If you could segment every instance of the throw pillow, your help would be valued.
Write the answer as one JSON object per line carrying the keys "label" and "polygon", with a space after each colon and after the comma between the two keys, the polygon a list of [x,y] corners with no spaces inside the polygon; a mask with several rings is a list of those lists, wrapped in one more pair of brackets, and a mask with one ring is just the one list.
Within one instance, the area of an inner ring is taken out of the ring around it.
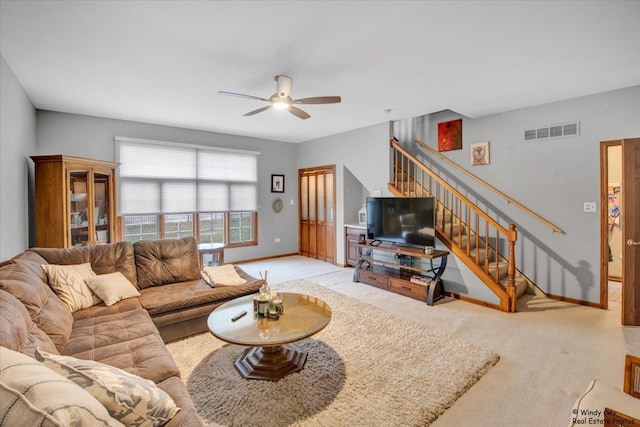
{"label": "throw pillow", "polygon": [[43,264],[42,267],[47,274],[49,285],[63,302],[68,306],[72,313],[82,309],[87,308],[99,303],[100,299],[96,297],[86,285],[85,280],[95,275],[89,262],[84,264],[70,265],[63,265]]}
{"label": "throw pillow", "polygon": [[70,356],[54,355],[37,349],[36,358],[44,363],[49,368],[81,386],[103,404],[113,418],[128,426],[159,426],[170,420],[179,410],[169,395],[158,387],[151,381],[129,373],[117,368],[94,361],[79,359]]}
{"label": "throw pillow", "polygon": [[216,286],[240,286],[246,284],[246,280],[239,276],[233,264],[224,264],[226,265],[208,267],[204,268],[201,275],[207,284],[213,287]]}
{"label": "throw pillow", "polygon": [[48,368],[36,360],[26,355],[0,346],[0,418],[2,425],[13,426],[68,426],[72,425],[83,426],[122,426],[122,424],[111,417],[103,405],[87,392],[76,384]]}
{"label": "throw pillow", "polygon": [[112,273],[93,276],[85,280],[85,282],[89,289],[103,301],[104,301],[105,305],[110,306],[123,299],[140,296],[139,292],[123,274],[119,272]]}

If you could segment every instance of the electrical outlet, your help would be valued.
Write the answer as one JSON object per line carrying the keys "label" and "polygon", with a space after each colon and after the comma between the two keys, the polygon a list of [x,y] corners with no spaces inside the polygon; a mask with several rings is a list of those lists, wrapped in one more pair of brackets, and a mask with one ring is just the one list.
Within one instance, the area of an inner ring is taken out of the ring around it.
{"label": "electrical outlet", "polygon": [[596,202],[584,202],[584,212],[591,213],[595,213],[596,211]]}
{"label": "electrical outlet", "polygon": [[280,238],[275,238],[275,242],[278,243],[280,242]]}

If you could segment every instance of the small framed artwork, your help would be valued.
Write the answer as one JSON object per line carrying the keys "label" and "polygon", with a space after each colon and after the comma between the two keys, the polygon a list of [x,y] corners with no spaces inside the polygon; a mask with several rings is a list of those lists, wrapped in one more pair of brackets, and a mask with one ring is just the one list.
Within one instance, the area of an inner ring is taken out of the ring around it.
{"label": "small framed artwork", "polygon": [[453,121],[443,122],[438,124],[438,151],[441,152],[462,149],[462,119],[458,119]]}
{"label": "small framed artwork", "polygon": [[470,163],[472,166],[485,165],[489,165],[489,141],[482,142],[476,143],[470,145]]}
{"label": "small framed artwork", "polygon": [[271,192],[274,193],[284,193],[285,176],[283,175],[278,175],[272,174],[271,177]]}

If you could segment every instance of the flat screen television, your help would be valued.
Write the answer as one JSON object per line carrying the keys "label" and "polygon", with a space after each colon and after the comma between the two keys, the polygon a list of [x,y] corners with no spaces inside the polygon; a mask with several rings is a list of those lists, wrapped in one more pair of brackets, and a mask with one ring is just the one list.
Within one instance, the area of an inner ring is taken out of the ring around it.
{"label": "flat screen television", "polygon": [[433,197],[367,197],[367,239],[389,242],[396,244],[416,247],[435,246],[435,201]]}

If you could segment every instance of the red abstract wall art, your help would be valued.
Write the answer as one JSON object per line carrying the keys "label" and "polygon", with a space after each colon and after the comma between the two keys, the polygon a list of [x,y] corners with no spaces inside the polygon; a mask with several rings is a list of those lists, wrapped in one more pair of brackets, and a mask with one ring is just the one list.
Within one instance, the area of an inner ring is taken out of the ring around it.
{"label": "red abstract wall art", "polygon": [[438,124],[438,151],[441,152],[462,149],[462,119],[458,119],[453,121],[443,122]]}

